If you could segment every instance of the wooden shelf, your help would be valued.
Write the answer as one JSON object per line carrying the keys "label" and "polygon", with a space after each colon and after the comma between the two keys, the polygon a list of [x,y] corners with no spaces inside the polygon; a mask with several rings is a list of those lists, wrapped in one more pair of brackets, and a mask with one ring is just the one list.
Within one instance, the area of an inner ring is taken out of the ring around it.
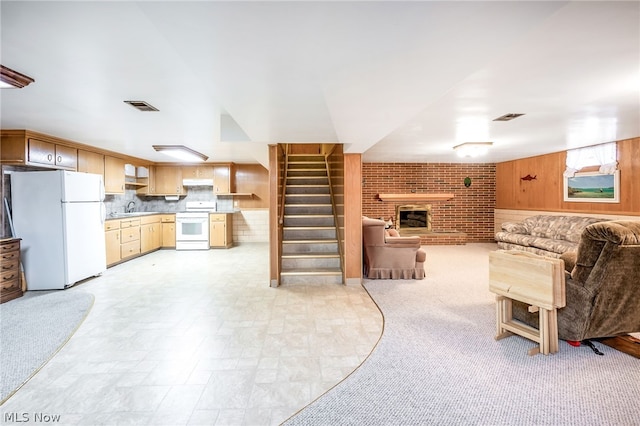
{"label": "wooden shelf", "polygon": [[385,201],[445,201],[454,198],[454,193],[437,193],[433,194],[419,193],[410,193],[408,194],[378,194],[378,199]]}
{"label": "wooden shelf", "polygon": [[130,186],[134,186],[143,187],[148,185],[146,183],[132,182],[127,181],[126,180],[125,185]]}
{"label": "wooden shelf", "polygon": [[252,193],[216,193],[213,195],[220,196],[241,196],[252,197],[255,195]]}

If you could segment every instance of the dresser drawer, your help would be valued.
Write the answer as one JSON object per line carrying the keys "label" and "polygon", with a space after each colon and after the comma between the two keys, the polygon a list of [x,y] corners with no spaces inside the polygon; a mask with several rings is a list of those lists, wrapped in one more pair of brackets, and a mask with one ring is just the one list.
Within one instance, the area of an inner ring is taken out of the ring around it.
{"label": "dresser drawer", "polygon": [[19,250],[20,245],[19,241],[9,243],[0,245],[0,253],[5,253]]}
{"label": "dresser drawer", "polygon": [[9,252],[5,252],[1,254],[0,260],[4,263],[4,262],[18,260],[19,258],[19,254],[20,254],[18,250],[14,250],[16,251]]}
{"label": "dresser drawer", "polygon": [[2,284],[2,288],[4,289],[12,287],[18,287],[17,281],[18,283],[20,271],[17,269],[9,271],[3,271],[0,275],[0,283]]}
{"label": "dresser drawer", "polygon": [[16,255],[16,257],[12,259],[6,260],[3,259],[0,263],[0,272],[3,272],[13,270],[18,270],[19,268],[19,260]]}

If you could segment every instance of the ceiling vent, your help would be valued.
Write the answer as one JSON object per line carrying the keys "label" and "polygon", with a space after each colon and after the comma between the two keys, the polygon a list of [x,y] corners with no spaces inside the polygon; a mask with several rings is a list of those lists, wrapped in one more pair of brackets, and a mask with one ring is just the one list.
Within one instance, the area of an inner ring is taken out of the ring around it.
{"label": "ceiling vent", "polygon": [[525,115],[524,113],[509,113],[492,120],[495,121],[509,121],[519,117]]}
{"label": "ceiling vent", "polygon": [[147,112],[150,111],[159,111],[159,110],[146,102],[142,101],[123,101],[126,103],[141,111]]}

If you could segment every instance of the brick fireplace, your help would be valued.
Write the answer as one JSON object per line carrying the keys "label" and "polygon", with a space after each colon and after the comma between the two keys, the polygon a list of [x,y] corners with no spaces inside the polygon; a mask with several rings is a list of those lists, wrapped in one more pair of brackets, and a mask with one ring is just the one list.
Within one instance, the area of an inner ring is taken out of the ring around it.
{"label": "brick fireplace", "polygon": [[[494,242],[495,174],[495,164],[465,163],[362,163],[362,214],[369,217],[397,221],[397,206],[424,203],[420,201],[381,200],[377,195],[381,193],[406,194],[416,195],[423,194],[450,193],[454,196],[450,199],[423,202],[431,205],[431,232],[413,234],[419,235],[423,244],[464,244],[468,242]],[[464,179],[467,175],[473,181],[469,187],[464,186]],[[410,235],[407,230],[399,230],[401,235]]]}
{"label": "brick fireplace", "polygon": [[431,225],[431,205],[427,204],[405,204],[405,205],[396,205],[396,211],[395,228],[404,234],[416,235],[430,232],[432,228]]}

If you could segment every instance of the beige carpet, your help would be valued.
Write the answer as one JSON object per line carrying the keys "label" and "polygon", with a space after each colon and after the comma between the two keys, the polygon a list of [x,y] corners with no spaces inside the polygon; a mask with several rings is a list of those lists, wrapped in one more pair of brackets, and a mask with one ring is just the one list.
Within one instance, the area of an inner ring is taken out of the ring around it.
{"label": "beige carpet", "polygon": [[637,403],[640,399],[640,371],[638,360],[599,343],[595,343],[605,356],[598,356],[585,346],[574,348],[561,341],[558,354],[529,356],[526,351],[536,344],[517,335],[495,342],[495,316],[494,297],[488,290],[488,253],[496,247],[492,244],[469,244],[465,246],[427,247],[426,280],[416,281],[366,280],[365,286],[382,311],[385,320],[383,336],[371,355],[352,375],[288,421],[286,425],[516,425],[640,425],[640,414]]}

